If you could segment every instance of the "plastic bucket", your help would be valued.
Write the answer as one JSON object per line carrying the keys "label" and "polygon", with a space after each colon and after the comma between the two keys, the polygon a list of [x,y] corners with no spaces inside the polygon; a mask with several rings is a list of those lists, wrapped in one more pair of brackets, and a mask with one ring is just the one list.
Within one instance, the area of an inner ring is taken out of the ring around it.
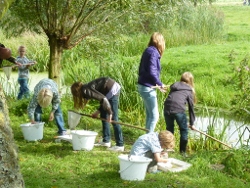
{"label": "plastic bucket", "polygon": [[147,169],[148,164],[152,161],[152,159],[145,157],[141,156],[137,156],[131,155],[132,156],[126,155],[119,155],[118,157],[120,161],[120,171],[119,171],[121,179],[125,180],[129,180],[133,181],[135,180],[139,181],[144,180],[146,175]]}
{"label": "plastic bucket", "polygon": [[20,125],[22,130],[23,135],[25,140],[30,141],[34,141],[41,140],[43,137],[43,132],[44,122],[40,122],[40,123],[33,124],[29,123],[23,124]]}
{"label": "plastic bucket", "polygon": [[88,151],[93,149],[95,141],[95,139],[98,134],[97,132],[82,130],[73,130],[71,131],[72,137],[73,150],[86,150]]}

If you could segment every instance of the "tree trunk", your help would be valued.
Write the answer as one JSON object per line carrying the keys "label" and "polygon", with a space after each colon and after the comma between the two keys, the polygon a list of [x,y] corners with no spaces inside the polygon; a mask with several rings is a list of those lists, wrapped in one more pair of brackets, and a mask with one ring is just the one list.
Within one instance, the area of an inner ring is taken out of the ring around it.
{"label": "tree trunk", "polygon": [[62,44],[61,45],[61,40],[57,39],[57,37],[53,36],[48,36],[49,38],[50,54],[49,71],[49,78],[54,80],[58,85],[59,89],[61,88],[61,74],[60,76],[61,70],[61,65],[60,63],[63,51]]}
{"label": "tree trunk", "polygon": [[1,85],[0,88],[0,188],[21,188],[25,187],[23,178],[20,172],[18,161],[17,147],[16,147],[13,136],[12,129],[10,126],[10,122],[8,109],[4,93],[3,92]]}

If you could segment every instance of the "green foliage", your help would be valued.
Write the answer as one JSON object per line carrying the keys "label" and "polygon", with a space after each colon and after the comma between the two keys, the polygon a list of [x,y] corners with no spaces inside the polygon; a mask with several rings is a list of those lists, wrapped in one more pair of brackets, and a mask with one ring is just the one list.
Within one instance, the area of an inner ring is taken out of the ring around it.
{"label": "green foliage", "polygon": [[223,161],[222,159],[222,164],[224,164],[226,168],[227,173],[233,176],[238,177],[242,179],[248,179],[250,176],[250,150],[239,150],[236,152],[229,152],[225,155]]}
{"label": "green foliage", "polygon": [[233,111],[234,111],[239,115],[245,115],[249,114],[250,109],[249,105],[250,99],[249,91],[250,93],[250,80],[249,57],[247,56],[240,62],[239,66],[235,67],[234,70],[234,74],[231,80],[231,81],[234,85],[234,88],[237,92],[231,102]]}
{"label": "green foliage", "polygon": [[11,4],[14,0],[1,0],[0,3],[0,20],[2,17],[6,12]]}

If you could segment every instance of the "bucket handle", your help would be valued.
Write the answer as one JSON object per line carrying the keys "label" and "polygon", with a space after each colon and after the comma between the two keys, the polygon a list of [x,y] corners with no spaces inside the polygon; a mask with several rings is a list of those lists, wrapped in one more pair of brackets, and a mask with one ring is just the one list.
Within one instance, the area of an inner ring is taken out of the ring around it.
{"label": "bucket handle", "polygon": [[[128,169],[129,168],[134,164],[132,162],[131,164],[127,166],[127,167],[122,170],[119,170],[119,173],[121,173]],[[131,161],[132,161],[131,156],[132,155],[128,155],[128,160]]]}

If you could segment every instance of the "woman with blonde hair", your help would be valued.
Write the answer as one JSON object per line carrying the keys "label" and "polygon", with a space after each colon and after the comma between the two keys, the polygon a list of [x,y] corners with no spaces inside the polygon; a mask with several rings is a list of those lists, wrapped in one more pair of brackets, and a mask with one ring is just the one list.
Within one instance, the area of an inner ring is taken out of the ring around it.
{"label": "woman with blonde hair", "polygon": [[160,32],[156,32],[152,34],[148,46],[143,53],[141,59],[139,67],[138,78],[138,91],[141,96],[143,100],[146,111],[146,128],[150,132],[154,132],[154,130],[158,121],[159,117],[158,105],[157,98],[156,89],[158,89],[162,92],[166,92],[165,85],[161,82],[160,77],[160,73],[161,69],[160,60],[162,56],[165,49],[165,41],[163,36]]}
{"label": "woman with blonde hair", "polygon": [[[184,155],[186,155],[186,148],[188,141],[188,128],[190,126],[191,129],[194,129],[195,114],[194,113],[194,104],[196,103],[196,99],[194,85],[194,78],[191,72],[184,72],[181,77],[180,81],[175,83],[170,86],[170,91],[164,103],[164,114],[166,125],[167,130],[173,133],[174,135],[174,121],[176,120],[177,123],[179,127],[180,135],[180,152]],[[185,111],[186,111],[186,104],[188,105],[189,117],[189,126],[188,125],[187,119]]]}
{"label": "woman with blonde hair", "polygon": [[51,79],[49,79],[45,78],[45,79],[40,80],[34,89],[34,93],[32,98],[28,106],[28,115],[31,123],[41,122],[42,121],[41,117],[42,113],[42,108],[45,108],[52,104],[52,109],[49,116],[49,121],[53,121],[55,119],[58,128],[58,132],[56,132],[60,135],[65,135],[66,131],[64,127],[64,122],[62,110],[61,111],[60,104],[61,102],[59,93],[58,88],[56,82]]}

